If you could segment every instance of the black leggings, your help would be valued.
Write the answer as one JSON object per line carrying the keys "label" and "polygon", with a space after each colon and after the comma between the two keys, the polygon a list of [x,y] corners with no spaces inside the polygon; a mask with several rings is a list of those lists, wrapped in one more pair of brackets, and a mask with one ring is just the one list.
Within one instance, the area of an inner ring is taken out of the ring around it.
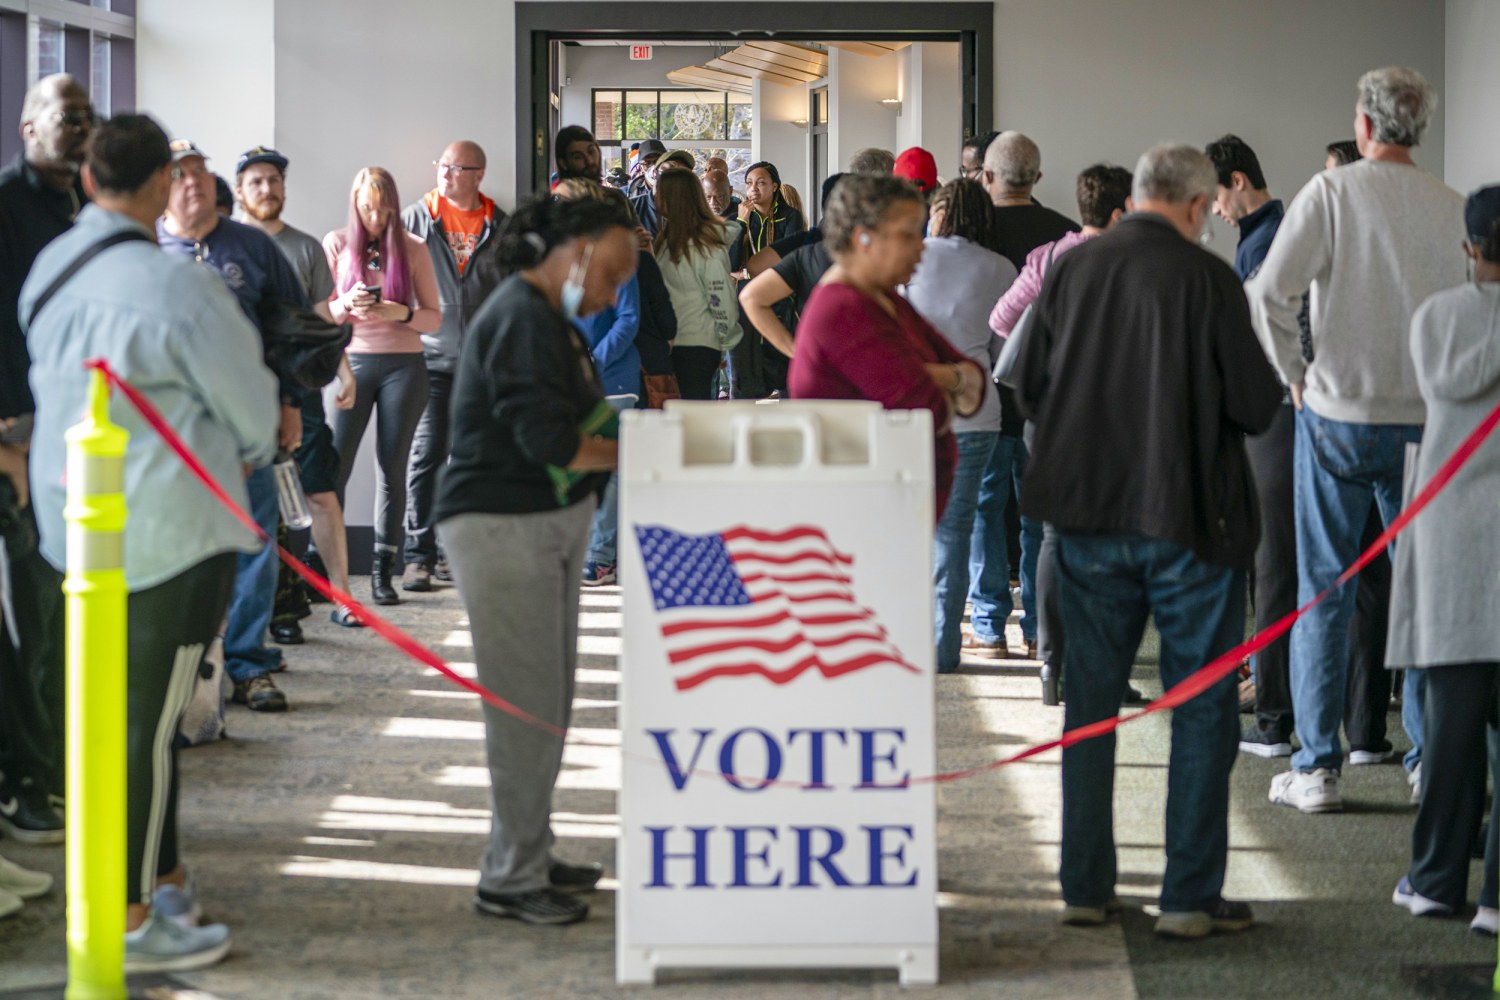
{"label": "black leggings", "polygon": [[149,904],[157,878],[178,866],[177,823],[176,738],[179,720],[194,690],[204,652],[212,642],[229,604],[237,562],[236,553],[222,553],[205,560],[166,582],[128,596],[127,783],[127,903]]}
{"label": "black leggings", "polygon": [[682,398],[689,400],[708,400],[714,398],[713,389],[715,375],[719,369],[722,359],[722,352],[710,347],[685,346],[673,348],[671,356]]}
{"label": "black leggings", "polygon": [[377,488],[374,509],[375,548],[377,552],[395,552],[400,539],[405,510],[408,461],[415,430],[428,401],[429,391],[426,367],[421,353],[348,355],[356,384],[355,406],[348,410],[334,410],[329,421],[339,457],[338,500],[347,511],[343,496],[372,410],[378,408],[376,423]]}

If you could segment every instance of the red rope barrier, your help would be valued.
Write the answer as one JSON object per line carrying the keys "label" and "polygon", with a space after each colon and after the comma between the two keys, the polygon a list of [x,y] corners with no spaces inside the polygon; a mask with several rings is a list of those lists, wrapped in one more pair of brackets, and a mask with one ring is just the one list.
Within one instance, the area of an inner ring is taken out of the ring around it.
{"label": "red rope barrier", "polygon": [[[1356,576],[1390,544],[1452,480],[1500,423],[1499,405],[1468,436],[1384,532],[1325,590],[1275,623],[1210,662],[1140,710],[1091,723],[1063,733],[1058,739],[1030,747],[1006,758],[970,768],[911,779],[911,783],[943,783],[962,780],[1115,731],[1120,726],[1182,704],[1203,693],[1237,669],[1244,658],[1259,651],[1290,631],[1295,622]],[[529,713],[476,682],[458,675],[443,659],[400,628],[388,622],[314,572],[278,545],[278,556],[309,585],[331,601],[348,607],[372,630],[412,658],[433,669],[496,708],[532,726],[561,737],[566,730]],[[102,372],[213,495],[242,524],[268,545],[276,543],[233,501],[145,396],[118,376],[104,359],[91,359],[85,366]],[[802,783],[755,779],[757,784],[809,787]],[[734,777],[714,771],[701,771],[709,776]]]}

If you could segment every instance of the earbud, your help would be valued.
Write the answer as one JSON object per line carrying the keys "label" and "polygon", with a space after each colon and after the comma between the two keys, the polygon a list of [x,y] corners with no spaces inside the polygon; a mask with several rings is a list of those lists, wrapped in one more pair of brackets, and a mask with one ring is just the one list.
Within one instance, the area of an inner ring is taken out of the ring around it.
{"label": "earbud", "polygon": [[869,246],[872,241],[870,234],[866,233],[860,234],[859,241],[860,245],[865,246]]}

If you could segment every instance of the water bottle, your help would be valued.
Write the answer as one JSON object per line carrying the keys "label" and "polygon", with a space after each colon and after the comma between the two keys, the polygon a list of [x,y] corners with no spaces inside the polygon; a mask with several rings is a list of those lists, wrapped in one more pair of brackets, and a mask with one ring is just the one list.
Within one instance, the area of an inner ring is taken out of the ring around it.
{"label": "water bottle", "polygon": [[273,468],[281,517],[288,530],[301,530],[311,526],[312,519],[300,478],[300,472],[290,453],[283,449],[278,451]]}

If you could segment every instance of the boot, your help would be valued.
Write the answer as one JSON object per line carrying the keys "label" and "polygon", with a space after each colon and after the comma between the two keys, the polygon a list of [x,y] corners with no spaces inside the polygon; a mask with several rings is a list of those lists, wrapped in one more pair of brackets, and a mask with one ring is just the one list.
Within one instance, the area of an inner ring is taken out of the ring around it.
{"label": "boot", "polygon": [[391,571],[394,555],[388,552],[377,552],[374,556],[371,574],[371,586],[374,603],[387,606],[400,604],[399,598],[391,583]]}

